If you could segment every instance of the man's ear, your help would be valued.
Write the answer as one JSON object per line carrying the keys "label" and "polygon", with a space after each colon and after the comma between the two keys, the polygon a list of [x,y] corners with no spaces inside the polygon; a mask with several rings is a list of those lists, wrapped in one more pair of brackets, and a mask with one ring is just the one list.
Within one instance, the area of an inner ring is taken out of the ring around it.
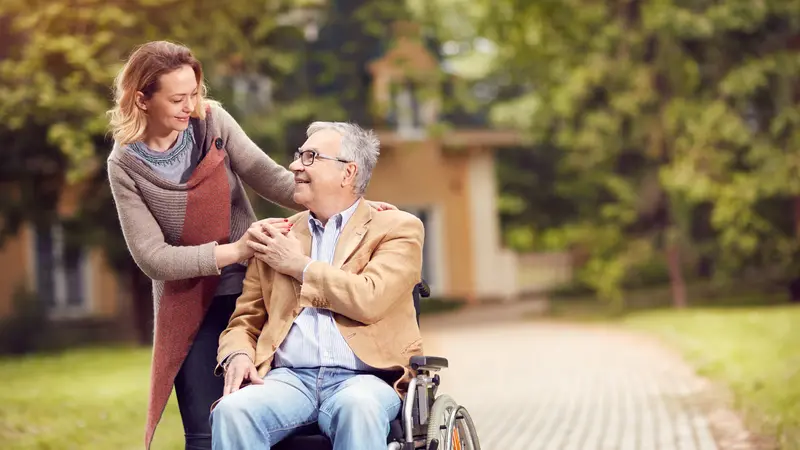
{"label": "man's ear", "polygon": [[352,163],[347,163],[344,169],[344,175],[341,186],[343,187],[350,186],[354,186],[356,178],[358,172],[358,168],[356,164]]}

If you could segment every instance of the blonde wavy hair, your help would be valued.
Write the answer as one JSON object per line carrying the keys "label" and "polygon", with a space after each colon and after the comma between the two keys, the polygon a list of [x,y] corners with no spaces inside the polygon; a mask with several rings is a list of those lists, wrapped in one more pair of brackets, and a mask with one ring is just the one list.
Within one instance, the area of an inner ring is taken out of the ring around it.
{"label": "blonde wavy hair", "polygon": [[207,87],[204,81],[202,65],[187,47],[167,41],[152,41],[135,48],[115,79],[113,89],[115,105],[107,113],[109,120],[109,128],[113,138],[119,145],[126,145],[142,139],[147,125],[147,115],[135,104],[136,92],[142,92],[147,100],[159,89],[158,82],[161,75],[174,71],[187,64],[194,70],[198,84],[198,96],[195,109],[190,116],[205,119],[207,105],[215,102],[207,98]]}

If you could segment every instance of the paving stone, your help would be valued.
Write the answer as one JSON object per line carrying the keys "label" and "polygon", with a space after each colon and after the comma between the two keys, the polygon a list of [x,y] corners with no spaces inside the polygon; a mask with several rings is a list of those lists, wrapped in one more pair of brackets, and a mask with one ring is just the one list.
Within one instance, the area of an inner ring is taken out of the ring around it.
{"label": "paving stone", "polygon": [[492,325],[447,326],[437,330],[435,322],[423,322],[426,353],[448,357],[450,366],[441,373],[442,382],[440,392],[449,394],[459,403],[467,407],[475,422],[483,450],[525,449],[536,450],[717,450],[708,420],[691,401],[698,393],[697,378],[682,360],[652,342],[601,327],[564,325],[541,322],[508,321]]}

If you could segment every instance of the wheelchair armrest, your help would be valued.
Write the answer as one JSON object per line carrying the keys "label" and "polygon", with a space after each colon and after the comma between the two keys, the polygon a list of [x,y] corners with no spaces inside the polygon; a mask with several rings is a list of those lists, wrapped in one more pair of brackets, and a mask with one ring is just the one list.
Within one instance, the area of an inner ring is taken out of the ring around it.
{"label": "wheelchair armrest", "polygon": [[448,360],[442,357],[428,356],[412,356],[410,359],[410,365],[413,370],[420,370],[437,371],[448,367]]}

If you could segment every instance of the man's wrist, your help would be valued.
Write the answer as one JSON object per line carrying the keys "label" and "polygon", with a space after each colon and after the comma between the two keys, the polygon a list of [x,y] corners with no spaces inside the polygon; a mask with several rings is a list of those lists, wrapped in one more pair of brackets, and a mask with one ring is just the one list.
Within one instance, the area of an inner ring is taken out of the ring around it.
{"label": "man's wrist", "polygon": [[236,357],[242,355],[249,357],[246,352],[242,351],[237,351],[230,354],[222,361],[221,366],[223,370],[223,371],[227,371],[227,369]]}
{"label": "man's wrist", "polygon": [[304,280],[304,277],[306,272],[313,261],[309,258],[308,262],[305,265],[301,273],[301,279],[300,277],[301,284]]}
{"label": "man's wrist", "polygon": [[312,259],[307,256],[303,255],[303,257],[298,259],[298,261],[293,269],[293,273],[292,276],[302,283],[305,270],[312,261]]}

